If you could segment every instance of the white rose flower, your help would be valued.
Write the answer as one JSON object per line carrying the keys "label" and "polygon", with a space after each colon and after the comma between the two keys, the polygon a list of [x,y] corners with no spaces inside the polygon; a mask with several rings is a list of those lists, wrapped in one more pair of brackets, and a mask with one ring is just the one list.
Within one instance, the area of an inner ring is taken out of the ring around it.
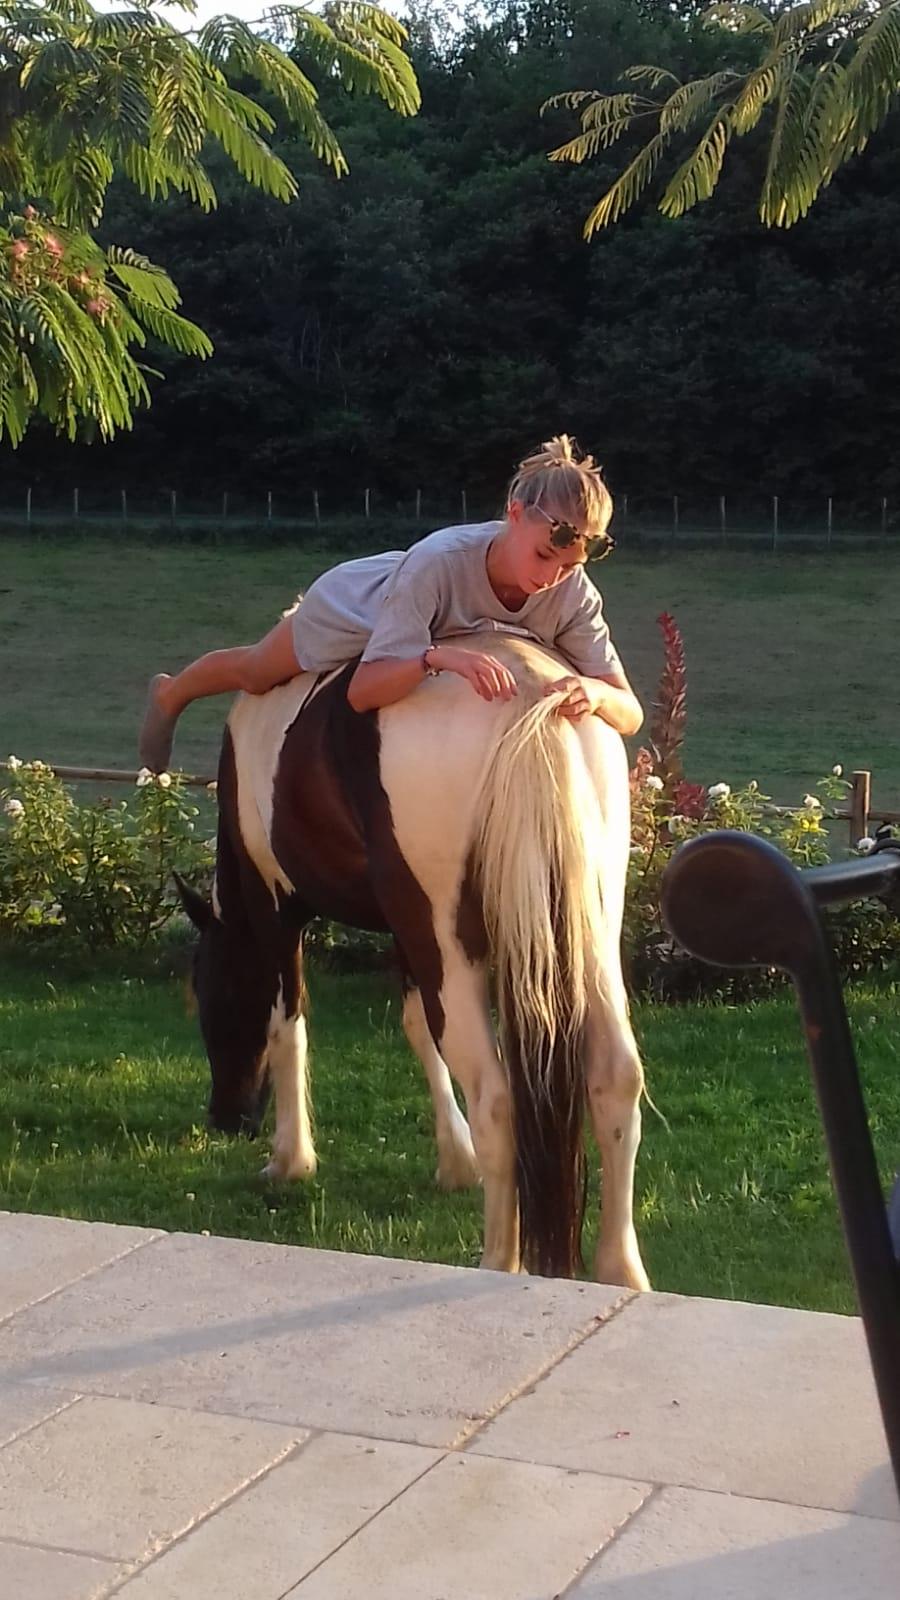
{"label": "white rose flower", "polygon": [[843,776],[843,766],[839,763],[832,766],[832,774],[839,778]]}
{"label": "white rose flower", "polygon": [[662,791],[664,787],[663,779],[655,775],[649,775],[645,780],[645,788],[658,792]]}
{"label": "white rose flower", "polygon": [[859,854],[868,854],[874,847],[875,843],[874,839],[868,836],[865,836],[857,841],[856,849]]}
{"label": "white rose flower", "polygon": [[5,802],[4,809],[5,813],[13,819],[20,819],[24,814],[25,808],[22,802],[16,798],[10,798]]}
{"label": "white rose flower", "polygon": [[206,792],[216,796],[217,793],[217,781],[212,781],[206,785]]}
{"label": "white rose flower", "polygon": [[10,755],[7,760],[7,766],[10,771],[15,772],[21,769],[23,764],[21,760],[14,755]]}
{"label": "white rose flower", "polygon": [[729,798],[731,794],[731,788],[728,783],[720,782],[708,788],[707,793],[708,798],[713,801],[724,800]]}
{"label": "white rose flower", "polygon": [[147,786],[153,782],[153,775],[148,768],[144,767],[137,773],[136,784],[137,787],[143,787]]}
{"label": "white rose flower", "polygon": [[170,772],[163,772],[158,775],[157,779],[158,785],[162,788],[166,789],[170,787],[172,782],[172,778]]}
{"label": "white rose flower", "polygon": [[804,808],[810,811],[817,811],[822,809],[821,802],[816,796],[808,793],[804,798]]}

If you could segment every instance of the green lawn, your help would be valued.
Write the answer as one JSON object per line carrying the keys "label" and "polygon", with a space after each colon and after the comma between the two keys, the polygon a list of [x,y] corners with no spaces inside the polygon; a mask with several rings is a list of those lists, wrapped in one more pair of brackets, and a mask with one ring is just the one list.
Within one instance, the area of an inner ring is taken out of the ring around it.
{"label": "green lawn", "polygon": [[[742,782],[754,776],[780,800],[795,800],[837,761],[874,770],[876,800],[900,807],[900,755],[893,690],[900,608],[896,559],[887,554],[734,554],[713,550],[687,552],[620,552],[598,571],[613,634],[644,701],[652,700],[661,661],[655,618],[664,608],[674,613],[685,633],[690,683],[687,765],[697,780]],[[152,670],[171,669],[207,647],[257,638],[317,571],[348,553],[332,545],[202,546],[73,537],[40,540],[9,536],[0,540],[0,744],[18,755],[79,764],[130,764],[146,679]],[[207,770],[213,765],[224,706],[211,703],[191,709],[184,723],[177,754],[184,766]]]}
{"label": "green lawn", "polygon": [[[430,1109],[422,1075],[401,1038],[396,994],[387,978],[312,972],[313,1075],[321,1168],[314,1185],[277,1189],[259,1179],[267,1147],[210,1136],[203,1125],[208,1074],[179,978],[57,972],[54,982],[32,962],[6,959],[0,981],[0,1207],[472,1264],[480,1249],[481,1203],[477,1192],[444,1197],[434,1188]],[[786,998],[742,1007],[638,1008],[637,1019],[651,1090],[669,1126],[647,1111],[638,1177],[638,1225],[652,1281],[660,1289],[848,1311],[853,1301],[793,1004]],[[900,1153],[900,1065],[893,1036],[897,995],[856,991],[853,1015],[885,1177]]]}
{"label": "green lawn", "polygon": [[[127,979],[99,963],[90,974],[4,957],[0,974],[0,1206],[461,1262],[477,1260],[482,1225],[479,1195],[441,1197],[434,1188],[430,1109],[420,1072],[401,1042],[396,998],[385,979],[313,972],[314,1078],[321,1170],[315,1185],[276,1191],[259,1180],[265,1149],[209,1137],[205,1130],[206,1067],[179,982],[133,966]],[[759,779],[778,799],[796,799],[834,762],[874,769],[876,798],[898,805],[900,766],[892,672],[899,628],[894,561],[888,556],[632,552],[622,553],[600,570],[612,630],[640,693],[649,701],[660,669],[656,614],[673,611],[685,631],[690,679],[687,770],[704,781]],[[639,1008],[637,1016],[652,1092],[670,1126],[647,1113],[638,1184],[639,1227],[651,1276],[659,1288],[846,1311],[853,1302],[794,1010],[788,996],[752,1006]],[[79,538],[33,540],[0,540],[0,752],[77,764],[131,764],[146,676],[214,645],[256,638],[314,573],[345,552],[326,546],[187,546]],[[852,1003],[885,1179],[900,1156],[900,1065],[893,1040],[897,995],[857,990]],[[208,703],[187,716],[177,754],[186,768],[212,769],[224,707]]]}

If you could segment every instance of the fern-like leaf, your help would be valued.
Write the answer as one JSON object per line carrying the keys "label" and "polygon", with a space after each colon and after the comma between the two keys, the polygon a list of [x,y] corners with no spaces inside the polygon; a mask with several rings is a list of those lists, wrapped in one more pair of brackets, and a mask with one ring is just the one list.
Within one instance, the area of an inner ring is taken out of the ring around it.
{"label": "fern-like leaf", "polygon": [[651,90],[656,90],[666,81],[670,82],[677,88],[681,87],[681,81],[675,74],[668,70],[652,64],[636,64],[626,69],[622,76],[627,80],[637,82],[645,82]]}
{"label": "fern-like leaf", "polygon": [[847,65],[834,108],[834,115],[846,117],[848,129],[844,145],[845,156],[862,150],[871,134],[881,126],[895,103],[900,83],[900,3],[895,0],[876,15],[863,32]]}
{"label": "fern-like leaf", "polygon": [[592,210],[584,226],[585,239],[590,239],[594,233],[616,221],[629,209],[646,189],[652,179],[661,158],[669,142],[669,135],[658,132],[648,142]]}
{"label": "fern-like leaf", "polygon": [[107,262],[115,277],[130,291],[134,300],[153,305],[164,311],[173,311],[180,303],[181,297],[175,285],[165,271],[134,251],[113,246],[106,253]]}
{"label": "fern-like leaf", "polygon": [[727,89],[732,89],[735,83],[735,74],[729,71],[720,71],[705,78],[680,86],[669,98],[660,111],[659,131],[668,134],[687,130],[715,101]]}
{"label": "fern-like leaf", "polygon": [[207,335],[199,327],[182,317],[149,301],[132,296],[129,302],[130,307],[138,321],[148,328],[157,339],[183,354],[205,359],[213,353],[213,346]]}
{"label": "fern-like leaf", "polygon": [[729,110],[725,109],[716,113],[695,149],[670,180],[661,200],[659,209],[669,218],[677,218],[698,203],[710,198],[718,181],[732,129]]}

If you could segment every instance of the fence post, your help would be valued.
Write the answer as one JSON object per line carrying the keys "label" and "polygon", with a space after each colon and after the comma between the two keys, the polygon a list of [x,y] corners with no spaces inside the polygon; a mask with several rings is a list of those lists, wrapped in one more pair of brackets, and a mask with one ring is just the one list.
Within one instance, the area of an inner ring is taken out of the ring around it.
{"label": "fence post", "polygon": [[273,499],[272,492],[270,489],[267,493],[267,521],[271,523],[273,512]]}
{"label": "fence post", "polygon": [[868,832],[871,797],[871,773],[867,769],[852,772],[851,779],[850,810],[849,825],[851,847],[855,847],[858,841],[866,836]]}
{"label": "fence post", "polygon": [[772,549],[777,550],[778,541],[779,523],[779,498],[776,494],[773,498]]}
{"label": "fence post", "polygon": [[370,490],[367,486],[365,490],[365,517],[367,521],[370,519]]}
{"label": "fence post", "polygon": [[827,548],[831,548],[833,527],[833,497],[829,496],[827,502]]}
{"label": "fence post", "polygon": [[416,504],[415,515],[417,520],[421,520],[421,502],[422,496],[421,489],[417,489],[416,494]]}
{"label": "fence post", "polygon": [[26,525],[30,531],[32,524],[32,487],[29,486],[26,491]]}
{"label": "fence post", "polygon": [[76,487],[73,491],[73,519],[77,519],[79,516],[79,491]]}
{"label": "fence post", "polygon": [[466,490],[462,488],[461,495],[462,518],[464,523],[467,521],[467,501]]}
{"label": "fence post", "polygon": [[318,490],[314,488],[313,495],[313,503],[314,517],[317,528],[320,524],[320,518],[319,495]]}
{"label": "fence post", "polygon": [[727,535],[726,531],[727,527],[726,518],[726,497],[723,495],[719,497],[719,512],[721,541],[724,546],[726,542]]}

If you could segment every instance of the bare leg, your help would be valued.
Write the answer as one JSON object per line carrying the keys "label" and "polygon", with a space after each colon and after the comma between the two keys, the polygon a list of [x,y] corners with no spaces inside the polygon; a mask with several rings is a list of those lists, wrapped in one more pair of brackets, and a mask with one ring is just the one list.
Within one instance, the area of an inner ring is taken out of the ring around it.
{"label": "bare leg", "polygon": [[436,1047],[426,1020],[420,991],[414,987],[404,996],[403,1025],[408,1043],[424,1067],[433,1103],[438,1159],[436,1181],[441,1188],[448,1191],[476,1184],[480,1176],[469,1127],[456,1101],[448,1068]]}
{"label": "bare leg", "polygon": [[646,1291],[650,1286],[640,1253],[633,1221],[633,1195],[635,1163],[641,1135],[640,1097],[643,1085],[643,1070],[628,1016],[627,1003],[615,961],[606,967],[612,997],[603,1005],[598,998],[591,1006],[587,1034],[586,1082],[590,1113],[602,1161],[602,1201],[599,1236],[593,1273],[598,1281]]}
{"label": "bare leg", "polygon": [[257,644],[212,651],[195,660],[174,676],[159,674],[151,680],[139,747],[141,762],[155,772],[168,767],[177,719],[188,704],[197,699],[222,693],[241,691],[258,695],[296,676],[301,670],[294,651],[292,619],[286,616]]}

